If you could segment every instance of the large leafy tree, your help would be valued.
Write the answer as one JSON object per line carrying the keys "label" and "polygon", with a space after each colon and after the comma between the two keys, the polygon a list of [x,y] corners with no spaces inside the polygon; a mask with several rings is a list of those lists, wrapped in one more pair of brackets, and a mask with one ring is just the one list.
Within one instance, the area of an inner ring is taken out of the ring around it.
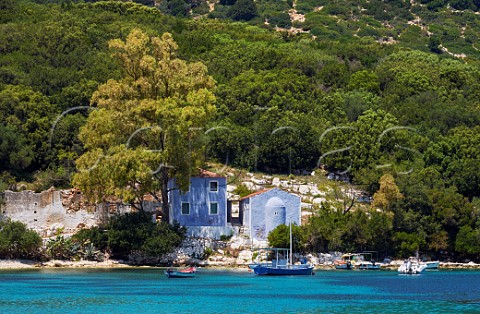
{"label": "large leafy tree", "polygon": [[99,87],[92,97],[92,105],[96,106],[89,116],[85,125],[80,132],[80,138],[85,145],[86,151],[77,161],[78,172],[74,177],[74,185],[79,187],[91,198],[101,202],[111,196],[118,197],[142,210],[143,197],[149,192],[156,197],[161,190],[163,220],[168,221],[168,181],[174,177],[181,188],[186,188],[192,171],[200,165],[202,144],[201,137],[205,132],[203,128],[215,110],[213,93],[214,81],[207,73],[207,68],[201,63],[188,63],[177,57],[177,45],[169,33],[163,34],[161,38],[148,36],[138,29],[133,29],[125,40],[116,39],[109,42],[109,47],[122,66],[124,77],[118,80],[110,80]]}
{"label": "large leafy tree", "polygon": [[311,168],[315,164],[318,154],[316,144],[319,134],[319,129],[323,127],[325,121],[315,112],[317,91],[309,85],[309,77],[287,69],[275,71],[246,71],[232,79],[228,84],[220,84],[217,90],[219,114],[222,124],[228,128],[228,132],[214,134],[217,138],[212,147],[213,153],[220,158],[228,155],[233,164],[254,169],[289,172],[293,169]]}
{"label": "large leafy tree", "polygon": [[373,195],[373,206],[377,206],[383,210],[390,210],[393,203],[397,201],[403,197],[392,175],[387,173],[382,176],[379,181],[380,189]]}
{"label": "large leafy tree", "polygon": [[462,127],[452,129],[446,137],[437,145],[432,147],[432,157],[430,162],[435,161],[443,166],[444,170],[443,174],[447,177],[447,182],[456,186],[459,192],[463,195],[471,199],[480,195],[480,134],[479,136],[480,126],[472,128]]}
{"label": "large leafy tree", "polygon": [[326,252],[334,250],[347,251],[362,251],[366,249],[376,250],[388,255],[389,239],[393,225],[393,214],[382,212],[372,209],[367,211],[363,210],[350,211],[346,213],[336,209],[328,203],[323,203],[309,218],[307,223],[302,228],[305,233],[305,241],[307,249],[313,251],[322,251]]}
{"label": "large leafy tree", "polygon": [[390,169],[398,173],[405,173],[411,171],[417,161],[419,153],[415,152],[414,134],[409,128],[397,127],[398,120],[392,115],[383,110],[374,110],[368,109],[355,122],[330,128],[323,133],[320,139],[320,143],[323,155],[319,158],[319,162],[325,164],[330,168],[351,175],[356,182],[365,185],[370,191],[374,191],[378,187],[377,183],[385,168]]}
{"label": "large leafy tree", "polygon": [[[289,226],[283,224],[278,226],[268,234],[268,242],[271,247],[282,248],[288,248],[290,245],[290,226]],[[294,252],[299,252],[303,251],[303,247],[305,242],[303,232],[300,226],[292,225],[292,247]]]}
{"label": "large leafy tree", "polygon": [[470,225],[466,225],[461,227],[456,238],[455,245],[456,250],[460,252],[464,252],[464,254],[472,256],[476,256],[480,255],[480,228],[472,229]]}
{"label": "large leafy tree", "polygon": [[238,0],[233,5],[228,12],[228,17],[236,21],[248,21],[252,19],[257,16],[257,8],[255,2],[252,0]]}
{"label": "large leafy tree", "polygon": [[18,133],[16,129],[9,125],[0,124],[0,133],[2,134],[2,138],[0,138],[0,162],[2,166],[0,168],[1,171],[8,171],[15,174],[30,165],[33,158],[33,153],[30,146],[26,145],[26,140],[21,133]]}
{"label": "large leafy tree", "polygon": [[54,116],[55,110],[55,106],[49,102],[48,98],[39,92],[35,92],[31,87],[20,85],[7,85],[0,90],[0,129],[3,136],[0,140],[0,158],[2,162],[0,165],[0,171],[6,170],[19,177],[27,177],[30,171],[43,167],[50,161],[52,157],[48,139],[52,125],[51,121]]}

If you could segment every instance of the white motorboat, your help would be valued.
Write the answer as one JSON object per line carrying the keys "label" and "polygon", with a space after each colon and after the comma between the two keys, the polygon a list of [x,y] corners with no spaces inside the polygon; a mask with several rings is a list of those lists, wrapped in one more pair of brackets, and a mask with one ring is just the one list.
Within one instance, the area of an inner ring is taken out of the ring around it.
{"label": "white motorboat", "polygon": [[[381,265],[381,264],[372,259],[372,253],[368,252],[364,252],[362,253],[349,253],[342,255],[342,259],[334,261],[334,265],[336,269],[346,269],[351,270],[349,269],[370,270],[379,270]],[[365,257],[365,256],[367,256],[367,261]]]}
{"label": "white motorboat", "polygon": [[439,261],[427,261],[422,263],[425,263],[427,267],[426,269],[438,269],[439,265]]}
{"label": "white motorboat", "polygon": [[405,260],[404,264],[403,264],[398,268],[398,272],[404,274],[418,274],[422,273],[426,268],[427,270],[427,266],[425,263],[421,263],[413,262],[410,260]]}
{"label": "white motorboat", "polygon": [[414,257],[412,256],[407,259],[413,263],[424,264],[425,264],[427,270],[434,269],[438,269],[439,265],[439,261],[425,261],[421,260],[418,256]]}
{"label": "white motorboat", "polygon": [[360,270],[379,270],[381,266],[381,263],[376,262],[373,258],[371,250],[367,252],[364,252],[357,254],[361,257],[355,261],[355,267]]}
{"label": "white motorboat", "polygon": [[376,261],[370,262],[372,261],[362,261],[356,265],[357,268],[361,270],[379,270],[381,265],[380,264],[375,262]]}
{"label": "white motorboat", "polygon": [[350,270],[354,269],[354,264],[353,266],[352,261],[354,261],[357,256],[357,254],[348,253],[342,255],[340,260],[335,260],[334,263],[334,267],[337,269]]}
{"label": "white motorboat", "polygon": [[334,261],[334,266],[336,269],[345,270],[350,270],[354,268],[354,264],[353,266],[350,261],[344,261],[336,260],[338,261]]}

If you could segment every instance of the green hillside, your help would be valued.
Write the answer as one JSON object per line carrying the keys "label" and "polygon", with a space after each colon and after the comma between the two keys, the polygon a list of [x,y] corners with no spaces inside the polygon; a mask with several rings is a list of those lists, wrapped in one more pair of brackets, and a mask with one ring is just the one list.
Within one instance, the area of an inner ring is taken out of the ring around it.
{"label": "green hillside", "polygon": [[[111,97],[105,90],[91,102],[93,94],[110,79],[121,80],[127,71],[109,49],[109,42],[114,39],[126,40],[133,29],[140,29],[149,39],[170,32],[179,48],[175,57],[190,64],[198,62],[206,66],[216,84],[204,83],[214,97],[214,111],[209,111],[195,146],[201,150],[194,161],[201,163],[212,161],[267,174],[300,174],[321,167],[330,172],[345,174],[351,182],[371,195],[379,193],[370,214],[340,213],[328,206],[322,208],[337,225],[336,232],[309,233],[311,250],[371,248],[390,254],[407,254],[417,249],[454,258],[475,258],[480,254],[480,208],[480,55],[477,49],[480,24],[479,1],[278,1],[222,0],[217,3],[178,0],[166,1],[20,1],[0,0],[0,189],[70,187],[78,165],[87,165],[86,153],[109,154],[105,143],[126,144],[130,134],[108,139],[80,131],[87,121],[92,121],[101,97]],[[372,214],[384,222],[356,230],[352,221],[366,219]],[[150,112],[144,108],[122,113],[140,117],[141,127],[151,127],[143,117]],[[113,187],[106,193],[119,194],[128,202],[139,203],[138,194],[126,194]],[[143,187],[158,189],[154,178],[143,176]],[[391,195],[384,190],[395,183],[400,194]],[[131,187],[133,182],[117,178],[119,182]]]}

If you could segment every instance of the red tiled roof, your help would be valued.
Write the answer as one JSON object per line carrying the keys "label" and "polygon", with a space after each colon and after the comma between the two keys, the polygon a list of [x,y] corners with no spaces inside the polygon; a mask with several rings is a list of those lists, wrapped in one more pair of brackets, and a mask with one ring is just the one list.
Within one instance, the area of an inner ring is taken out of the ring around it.
{"label": "red tiled roof", "polygon": [[199,171],[197,175],[195,175],[195,177],[206,178],[225,178],[225,176],[212,172],[202,169],[199,168],[198,171]]}
{"label": "red tiled roof", "polygon": [[264,189],[253,193],[243,197],[239,199],[240,201],[245,199],[249,198],[262,194],[271,190],[275,188],[270,188],[268,189]]}

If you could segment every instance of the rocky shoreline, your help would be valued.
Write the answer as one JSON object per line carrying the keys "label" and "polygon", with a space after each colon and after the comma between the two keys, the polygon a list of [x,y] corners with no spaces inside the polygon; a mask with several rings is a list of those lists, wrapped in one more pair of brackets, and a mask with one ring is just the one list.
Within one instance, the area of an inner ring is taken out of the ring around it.
{"label": "rocky shoreline", "polygon": [[[145,267],[154,268],[158,268],[158,266],[142,266],[130,264],[122,261],[110,260],[102,262],[90,261],[76,261],[54,260],[46,262],[39,262],[27,260],[0,260],[0,270],[7,270],[49,268],[140,268]],[[480,269],[480,264],[472,262],[466,263],[440,262],[439,269]],[[217,262],[209,263],[208,261],[203,261],[205,262],[198,265],[205,268],[248,269],[248,264],[243,264],[219,263]],[[391,261],[393,262],[387,265],[382,265],[381,269],[390,270],[396,270],[403,261]],[[315,265],[315,269],[324,270],[335,269],[332,263],[327,263],[323,264]]]}
{"label": "rocky shoreline", "polygon": [[120,261],[112,260],[102,262],[90,261],[77,261],[57,260],[53,260],[46,262],[40,262],[28,260],[0,260],[0,269],[22,269],[45,268],[104,268],[127,267],[132,267],[131,265],[124,263]]}

